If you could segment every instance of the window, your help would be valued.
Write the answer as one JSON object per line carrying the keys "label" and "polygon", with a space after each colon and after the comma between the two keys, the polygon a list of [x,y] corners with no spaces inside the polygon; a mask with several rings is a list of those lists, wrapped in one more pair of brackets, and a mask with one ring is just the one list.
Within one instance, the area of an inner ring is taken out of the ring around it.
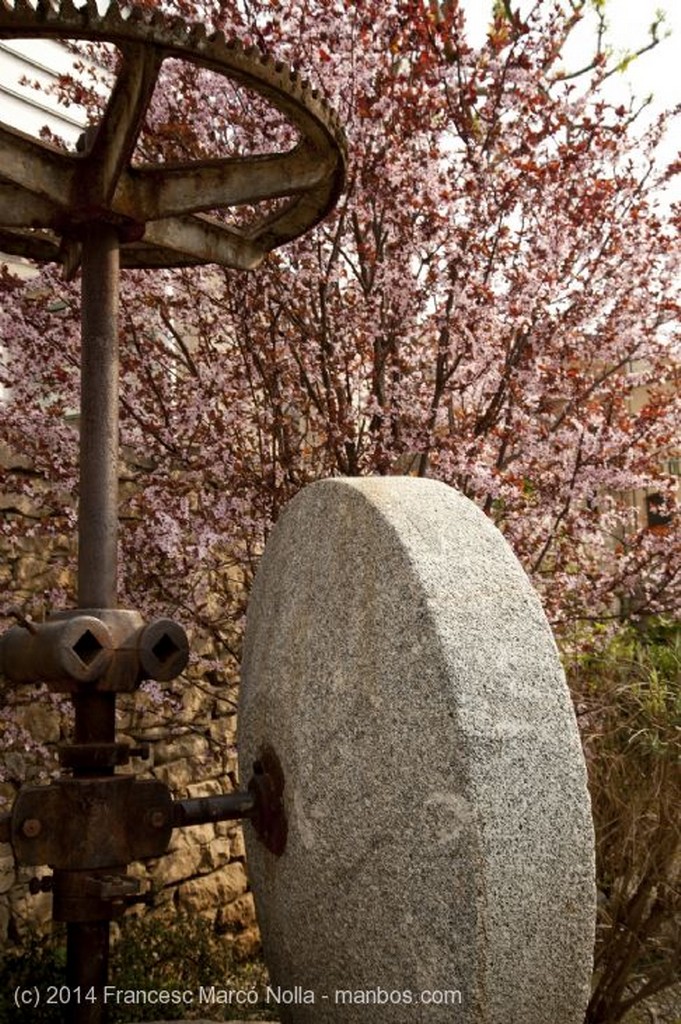
{"label": "window", "polygon": [[646,507],[648,527],[655,527],[666,526],[671,523],[672,519],[671,513],[667,511],[667,507],[663,495],[658,492],[646,495]]}

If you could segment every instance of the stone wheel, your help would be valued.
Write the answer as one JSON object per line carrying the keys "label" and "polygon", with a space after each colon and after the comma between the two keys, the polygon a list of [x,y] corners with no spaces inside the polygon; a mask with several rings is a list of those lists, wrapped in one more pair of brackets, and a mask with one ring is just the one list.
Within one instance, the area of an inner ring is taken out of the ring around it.
{"label": "stone wheel", "polygon": [[246,824],[248,867],[278,1010],[284,1024],[581,1024],[589,994],[595,918],[594,850],[586,774],[575,718],[556,647],[536,593],[502,535],[473,503],[439,481],[385,477],[320,481],[302,490],[285,509],[267,543],[251,595],[242,664],[238,743],[242,778],[263,755],[277,759],[287,831],[286,843],[268,847]]}
{"label": "stone wheel", "polygon": [[[220,33],[209,35],[203,26],[188,26],[179,19],[168,19],[146,8],[120,9],[116,1],[101,15],[94,0],[79,9],[69,0],[57,4],[40,0],[36,9],[23,0],[0,0],[0,38],[69,39],[113,43],[121,53],[120,69],[102,119],[83,153],[70,154],[2,125],[0,129],[0,250],[38,260],[76,264],[79,226],[95,221],[116,225],[122,242],[121,265],[138,268],[182,266],[213,262],[240,269],[257,267],[267,252],[303,234],[332,209],[343,186],[345,162],[344,139],[338,120],[326,101],[294,71]],[[265,98],[300,132],[300,141],[290,151],[180,163],[132,166],[132,157],[164,60],[180,59],[225,76]],[[246,205],[288,196],[290,200],[274,213],[265,213],[245,231],[220,222],[205,211]]]}

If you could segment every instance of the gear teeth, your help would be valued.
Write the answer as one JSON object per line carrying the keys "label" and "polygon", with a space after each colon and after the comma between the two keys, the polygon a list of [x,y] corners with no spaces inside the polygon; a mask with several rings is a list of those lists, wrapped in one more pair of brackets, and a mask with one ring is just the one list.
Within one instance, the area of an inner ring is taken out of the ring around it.
{"label": "gear teeth", "polygon": [[[339,114],[333,109],[326,94],[301,76],[299,70],[263,52],[255,45],[245,46],[239,38],[231,37],[227,40],[223,31],[208,31],[202,23],[187,24],[180,18],[166,17],[158,11],[159,4],[144,0],[146,6],[140,6],[141,0],[105,0],[109,5],[99,13],[98,4],[103,0],[0,0],[0,36],[20,39],[26,29],[31,36],[57,37],[66,36],[71,32],[77,38],[99,40],[109,38],[120,44],[155,47],[163,51],[161,57],[172,56],[207,66],[250,87],[271,100],[273,106],[288,115],[293,124],[303,126],[311,120],[327,139],[329,153],[333,153],[336,166],[326,199],[319,197],[319,211],[330,209],[342,186],[347,155],[347,145]],[[280,235],[275,228],[271,234],[262,226],[269,241],[279,237],[278,245],[289,236],[290,225],[285,224]]]}
{"label": "gear teeth", "polygon": [[201,48],[205,45],[208,37],[206,27],[201,23],[196,23],[190,27],[188,35],[188,40],[191,45]]}
{"label": "gear teeth", "polygon": [[144,24],[147,19],[145,10],[137,5],[133,5],[130,9],[127,20],[129,24],[134,25]]}
{"label": "gear teeth", "polygon": [[72,0],[61,0],[59,8],[59,17],[64,20],[71,21],[77,16],[78,12]]}
{"label": "gear teeth", "polygon": [[38,0],[36,7],[36,14],[38,18],[46,20],[56,13],[51,0]]}
{"label": "gear teeth", "polygon": [[110,0],[108,5],[101,15],[102,21],[107,22],[111,20],[120,22],[123,19],[121,9],[119,3],[114,0]]}
{"label": "gear teeth", "polygon": [[169,27],[171,31],[177,38],[182,37],[186,39],[187,35],[187,29],[185,21],[179,15],[171,18],[165,18],[161,11],[155,12],[152,18],[152,25],[156,26],[156,20],[157,18],[159,27],[164,26]]}
{"label": "gear teeth", "polygon": [[110,25],[113,27],[118,28],[125,20],[119,4],[115,2],[112,2],[102,17],[105,25]]}

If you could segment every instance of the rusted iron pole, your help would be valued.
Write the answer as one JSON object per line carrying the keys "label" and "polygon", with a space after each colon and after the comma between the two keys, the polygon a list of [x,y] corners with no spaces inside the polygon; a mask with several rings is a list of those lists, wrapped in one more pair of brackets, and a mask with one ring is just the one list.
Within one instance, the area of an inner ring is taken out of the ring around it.
{"label": "rusted iron pole", "polygon": [[[86,225],[82,238],[81,307],[81,390],[78,575],[78,603],[80,608],[109,609],[117,606],[118,480],[118,429],[119,365],[118,325],[120,245],[116,228],[101,222]],[[103,1024],[107,1016],[102,996],[108,977],[110,928],[108,920],[67,923],[67,980],[72,996],[68,1012],[68,1024]],[[76,744],[111,744],[115,742],[115,693],[86,692],[74,695]],[[91,769],[79,768],[73,774],[81,776],[91,774]],[[113,768],[95,770],[94,774],[113,774]],[[63,880],[55,878],[56,886]]]}
{"label": "rusted iron pole", "polygon": [[93,223],[86,227],[82,241],[82,276],[81,299],[82,346],[78,595],[80,608],[115,608],[117,603],[118,397],[119,356],[118,338],[119,237],[115,228],[104,223]]}
{"label": "rusted iron pole", "polygon": [[66,1015],[67,1024],[104,1024],[108,1017],[103,995],[108,976],[109,942],[109,921],[99,922],[71,924],[67,925],[67,985],[70,997]]}

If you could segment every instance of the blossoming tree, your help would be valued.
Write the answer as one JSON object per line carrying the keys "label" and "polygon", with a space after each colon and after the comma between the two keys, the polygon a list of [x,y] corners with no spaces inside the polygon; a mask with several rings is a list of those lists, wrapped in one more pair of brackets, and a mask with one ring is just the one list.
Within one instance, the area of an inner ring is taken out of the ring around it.
{"label": "blossoming tree", "polygon": [[[620,615],[668,611],[678,605],[680,554],[668,524],[652,529],[637,517],[631,493],[649,487],[660,497],[664,521],[674,514],[675,480],[665,469],[679,434],[676,209],[665,193],[677,168],[662,166],[656,155],[668,116],[640,129],[636,108],[606,102],[603,86],[611,71],[602,33],[594,37],[593,61],[577,75],[562,62],[566,40],[587,9],[587,0],[537,1],[525,17],[498,2],[483,47],[471,48],[457,2],[386,0],[248,0],[205,4],[176,0],[174,11],[248,40],[310,74],[346,125],[351,162],[346,190],[335,214],[308,237],[270,255],[254,273],[193,268],[124,274],[122,301],[122,433],[128,481],[121,502],[124,598],[134,607],[177,614],[217,645],[220,658],[206,657],[203,669],[216,680],[232,673],[245,597],[265,537],[283,505],[306,482],[330,474],[408,473],[435,475],[470,495],[503,530],[541,592],[549,617],[562,632]],[[54,267],[25,283],[2,276],[2,439],[12,453],[1,486],[23,498],[2,524],[5,545],[25,534],[60,536],[73,528],[78,441],[71,414],[78,405],[78,294]],[[247,93],[169,61],[138,154],[140,161],[181,160],[193,154],[267,152],[272,136],[295,138]],[[96,108],[101,90],[84,70],[77,99]],[[73,600],[55,585],[38,596],[49,605]]]}

